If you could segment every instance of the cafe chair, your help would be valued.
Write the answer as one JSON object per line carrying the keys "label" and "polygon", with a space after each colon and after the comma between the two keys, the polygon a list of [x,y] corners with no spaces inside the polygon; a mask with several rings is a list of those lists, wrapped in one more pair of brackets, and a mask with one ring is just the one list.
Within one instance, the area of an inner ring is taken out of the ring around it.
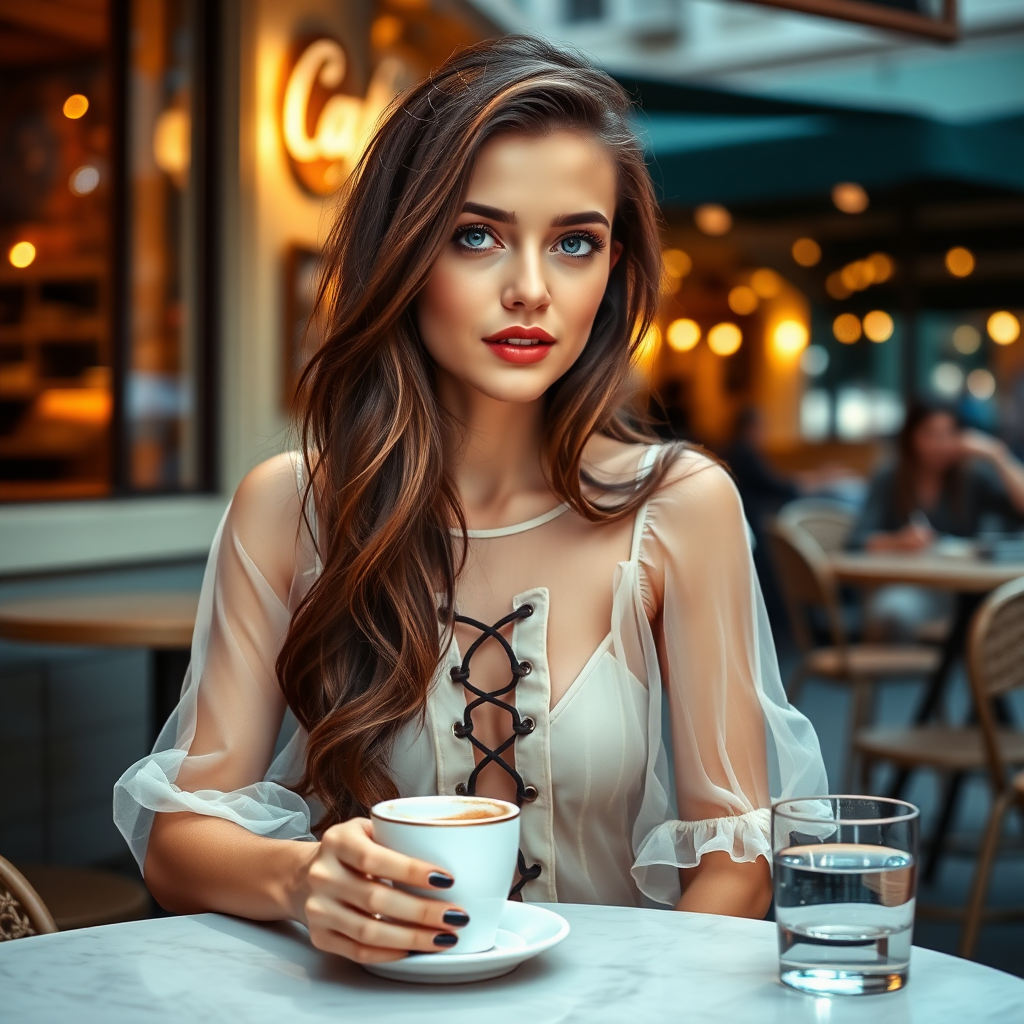
{"label": "cafe chair", "polygon": [[[927,677],[938,669],[940,654],[934,647],[917,644],[853,643],[848,638],[840,608],[837,585],[828,555],[819,542],[807,531],[778,516],[767,525],[767,539],[786,606],[794,638],[801,652],[800,660],[791,675],[787,687],[788,700],[797,703],[804,680],[810,677],[850,685],[853,699],[844,779],[846,792],[851,790],[854,773],[854,737],[870,720],[874,698],[874,684],[883,679]],[[820,624],[826,642],[818,643],[811,625],[813,615]]]}
{"label": "cafe chair", "polygon": [[4,941],[57,932],[58,927],[42,899],[24,876],[8,861],[0,855],[0,941]]}
{"label": "cafe chair", "polygon": [[109,871],[87,868],[73,868],[45,865],[22,865],[20,870],[0,856],[0,940],[136,920],[149,917],[151,901],[147,890],[139,883]]}
{"label": "cafe chair", "polygon": [[800,498],[788,503],[781,508],[778,514],[779,520],[785,525],[806,531],[817,542],[826,553],[843,550],[854,526],[854,514],[839,502],[813,498]]}
{"label": "cafe chair", "polygon": [[862,762],[866,790],[872,764],[881,760],[908,769],[930,768],[953,778],[968,772],[988,772],[993,794],[993,805],[978,858],[973,886],[966,913],[956,910],[951,914],[944,908],[921,908],[932,916],[952,916],[964,921],[960,953],[967,958],[973,954],[982,918],[1003,920],[1024,916],[1024,908],[1005,908],[985,915],[984,904],[992,861],[998,848],[1002,823],[1008,809],[1015,804],[1024,810],[1024,774],[1013,778],[1012,772],[1024,766],[1024,731],[1007,727],[1002,702],[1012,690],[1024,688],[1024,576],[995,590],[978,609],[971,624],[967,649],[967,664],[978,725],[959,727],[936,724],[897,729],[879,728],[861,730],[855,740]]}

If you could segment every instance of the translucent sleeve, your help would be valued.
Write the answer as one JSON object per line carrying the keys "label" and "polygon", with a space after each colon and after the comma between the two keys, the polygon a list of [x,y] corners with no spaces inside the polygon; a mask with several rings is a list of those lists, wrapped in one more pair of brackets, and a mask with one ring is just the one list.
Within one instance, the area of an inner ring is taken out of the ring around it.
{"label": "translucent sleeve", "polygon": [[273,757],[287,707],[276,677],[275,663],[293,612],[307,581],[301,565],[304,546],[296,542],[300,518],[295,456],[286,454],[260,466],[242,483],[215,536],[203,581],[189,664],[179,704],[162,730],[152,753],[128,769],[114,787],[114,820],[142,867],[154,813],[188,811],[228,819],[258,834],[283,838],[310,838],[310,813],[305,801],[284,785],[301,767],[304,733],[293,726],[281,753]]}
{"label": "translucent sleeve", "polygon": [[641,843],[633,873],[644,893],[662,903],[678,882],[678,869],[696,866],[706,852],[722,850],[738,863],[764,856],[771,865],[769,818],[772,799],[827,793],[827,780],[817,738],[809,721],[787,702],[751,553],[740,497],[726,471],[701,455],[687,454],[648,508],[641,550],[641,594],[652,619],[653,638],[667,707],[677,820],[664,821],[647,832]]}

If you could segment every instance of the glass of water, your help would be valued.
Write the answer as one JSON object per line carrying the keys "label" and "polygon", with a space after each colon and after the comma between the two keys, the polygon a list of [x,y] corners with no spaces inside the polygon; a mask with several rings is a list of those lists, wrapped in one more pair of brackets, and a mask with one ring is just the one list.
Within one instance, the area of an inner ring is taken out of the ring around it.
{"label": "glass of water", "polygon": [[915,906],[919,821],[919,809],[906,801],[866,796],[824,796],[778,801],[772,808],[775,912],[779,939],[781,979],[788,986],[815,994],[867,994],[898,990],[907,983]]}

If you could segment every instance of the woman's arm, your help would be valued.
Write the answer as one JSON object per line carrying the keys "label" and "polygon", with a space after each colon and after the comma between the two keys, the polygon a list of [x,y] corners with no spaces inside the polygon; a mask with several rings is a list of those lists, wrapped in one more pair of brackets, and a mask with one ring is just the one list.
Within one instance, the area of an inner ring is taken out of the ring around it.
{"label": "woman's arm", "polygon": [[767,860],[761,857],[752,862],[736,863],[723,850],[706,854],[696,867],[681,872],[683,892],[675,910],[764,919],[771,903],[772,895],[771,873]]}
{"label": "woman's arm", "polygon": [[1017,460],[1006,444],[996,438],[978,431],[966,430],[961,433],[961,449],[964,456],[980,458],[992,465],[998,474],[1005,489],[1007,498],[1018,514],[1024,515],[1024,464]]}
{"label": "woman's arm", "polygon": [[642,551],[647,605],[668,701],[678,820],[669,824],[657,845],[659,865],[668,863],[670,840],[683,887],[677,909],[762,918],[771,900],[769,818],[771,800],[769,759],[773,760],[783,795],[820,793],[828,787],[813,728],[785,699],[753,567],[742,507],[733,483],[721,468],[695,456],[685,456],[650,506]]}
{"label": "woman's arm", "polygon": [[[391,887],[384,879],[423,888],[447,889],[452,880],[435,866],[391,852],[373,842],[371,822],[357,818],[328,829],[319,842],[274,836],[308,835],[308,807],[284,786],[265,781],[286,707],[276,674],[276,658],[290,621],[288,603],[298,570],[307,563],[298,554],[300,512],[293,461],[284,455],[255,469],[240,486],[214,549],[201,597],[188,684],[176,714],[177,736],[172,748],[148,757],[119,782],[115,800],[123,810],[155,811],[143,863],[145,880],[161,906],[177,912],[217,911],[260,920],[294,919],[307,925],[316,947],[363,962],[399,959],[411,951],[434,952],[457,943],[457,929],[468,921],[461,909],[439,900],[424,899]],[[118,819],[137,847],[145,817],[139,813]]]}

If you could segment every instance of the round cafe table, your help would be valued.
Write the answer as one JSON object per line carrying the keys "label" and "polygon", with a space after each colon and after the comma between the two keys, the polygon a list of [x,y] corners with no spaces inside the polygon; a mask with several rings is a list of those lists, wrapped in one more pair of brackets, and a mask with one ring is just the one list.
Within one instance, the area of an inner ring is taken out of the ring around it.
{"label": "round cafe table", "polygon": [[956,557],[930,552],[910,554],[853,552],[834,552],[830,557],[832,569],[839,582],[871,587],[893,584],[908,584],[963,593],[984,594],[1005,583],[1024,575],[1024,562],[996,562],[973,557]]}
{"label": "round cafe table", "polygon": [[188,659],[199,597],[198,591],[178,592],[131,592],[112,594],[79,594],[19,600],[0,605],[0,639],[42,644],[143,648],[152,651],[151,683],[153,690],[151,731],[153,740],[178,701]]}
{"label": "round cafe table", "polygon": [[736,1024],[841,1024],[858,1021],[873,1024],[1004,1024],[1024,1020],[1024,980],[938,952],[914,948],[909,987],[895,993],[863,997],[812,997],[787,989],[778,982],[775,925],[766,922],[627,908],[562,905],[550,907],[569,919],[572,931],[565,942],[500,979],[466,985],[424,986],[380,980],[351,963],[313,949],[298,925],[261,925],[215,914],[149,920],[0,943],[0,1017],[14,1021],[131,1024],[190,1021],[244,1021],[248,1024],[300,1024],[304,1022],[435,1024],[541,1024],[649,1022]]}

